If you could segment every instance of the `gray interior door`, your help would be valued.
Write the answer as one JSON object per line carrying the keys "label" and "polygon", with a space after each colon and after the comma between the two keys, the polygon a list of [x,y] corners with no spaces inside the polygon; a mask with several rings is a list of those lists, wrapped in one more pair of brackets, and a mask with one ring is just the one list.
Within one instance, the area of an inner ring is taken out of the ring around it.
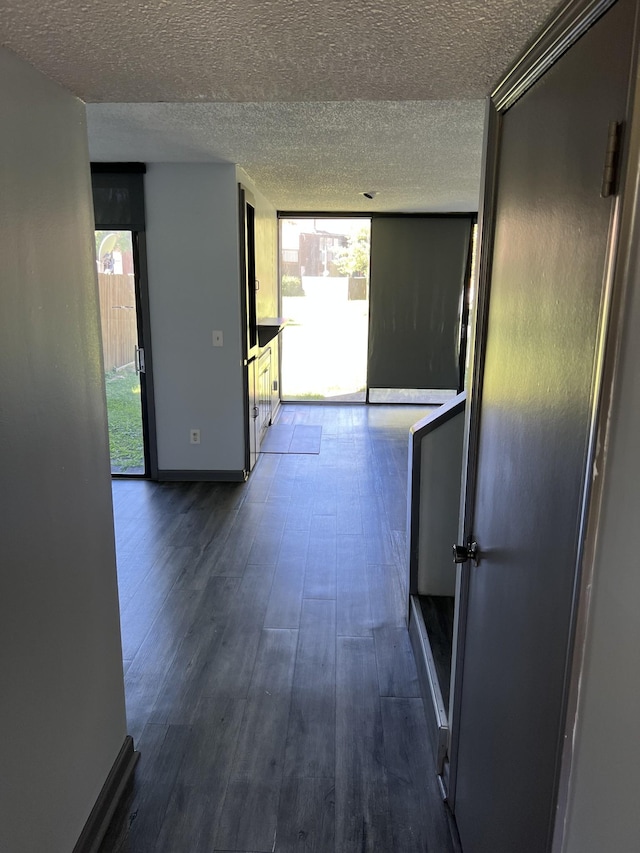
{"label": "gray interior door", "polygon": [[464,853],[541,853],[549,850],[556,797],[559,750],[564,711],[567,656],[571,640],[581,510],[587,461],[605,265],[613,201],[600,195],[609,121],[625,119],[635,2],[620,0],[504,115],[498,171],[496,225],[484,372],[481,384],[480,423],[473,528],[481,556],[478,566],[468,564],[469,598],[458,721],[457,776],[455,811]]}

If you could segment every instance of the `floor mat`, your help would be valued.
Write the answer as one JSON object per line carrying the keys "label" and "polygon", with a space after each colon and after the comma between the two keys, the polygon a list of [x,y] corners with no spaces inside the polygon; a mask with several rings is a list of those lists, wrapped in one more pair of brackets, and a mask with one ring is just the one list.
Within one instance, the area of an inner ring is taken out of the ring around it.
{"label": "floor mat", "polygon": [[261,444],[260,452],[275,454],[319,454],[321,445],[322,431],[322,426],[276,424],[269,427]]}

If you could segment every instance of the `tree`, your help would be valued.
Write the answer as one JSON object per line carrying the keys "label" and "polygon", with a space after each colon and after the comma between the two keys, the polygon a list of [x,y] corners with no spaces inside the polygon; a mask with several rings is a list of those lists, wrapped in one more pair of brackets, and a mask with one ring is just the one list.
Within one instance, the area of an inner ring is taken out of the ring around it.
{"label": "tree", "polygon": [[370,229],[367,227],[363,227],[357,233],[348,235],[348,241],[347,246],[343,248],[335,259],[336,267],[341,274],[353,277],[368,277],[369,270],[370,248]]}
{"label": "tree", "polygon": [[96,257],[97,257],[104,239],[110,235],[115,235],[115,240],[108,247],[108,251],[112,251],[116,250],[124,253],[132,250],[131,237],[130,231],[123,231],[95,230]]}

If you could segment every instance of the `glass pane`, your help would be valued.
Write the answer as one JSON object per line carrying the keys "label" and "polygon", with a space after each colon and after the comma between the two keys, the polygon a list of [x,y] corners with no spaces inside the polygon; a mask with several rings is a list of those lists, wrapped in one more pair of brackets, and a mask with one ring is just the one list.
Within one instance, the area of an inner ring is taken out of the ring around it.
{"label": "glass pane", "polygon": [[136,354],[138,343],[135,283],[133,260],[132,231],[95,231],[102,337],[109,430],[111,473],[145,474],[141,391]]}
{"label": "glass pane", "polygon": [[280,260],[282,315],[290,321],[282,333],[282,397],[287,400],[315,400],[365,401],[366,394],[369,288],[370,219],[301,218],[280,220]]}

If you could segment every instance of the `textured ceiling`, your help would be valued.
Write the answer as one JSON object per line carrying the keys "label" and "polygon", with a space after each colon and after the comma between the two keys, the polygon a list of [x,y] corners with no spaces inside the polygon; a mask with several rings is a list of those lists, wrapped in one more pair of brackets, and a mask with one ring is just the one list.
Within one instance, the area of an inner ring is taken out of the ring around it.
{"label": "textured ceiling", "polygon": [[444,100],[483,98],[559,0],[320,0],[174,0],[97,2],[65,0],[3,0],[0,33],[1,42],[88,101],[129,102],[265,101]]}
{"label": "textured ceiling", "polygon": [[[264,194],[281,210],[454,211],[477,209],[478,199],[484,102],[356,102],[349,103],[255,104],[182,104],[88,105],[92,158],[107,161],[118,151],[126,151],[128,159],[145,162],[162,161],[199,162],[214,159],[240,163]],[[379,193],[372,202],[359,194],[371,189]]]}
{"label": "textured ceiling", "polygon": [[159,0],[153,2],[70,0],[2,0],[0,42],[88,102],[105,102],[89,109],[91,153],[95,159],[226,161],[239,163],[278,208],[313,209],[364,209],[355,204],[357,193],[370,188],[381,192],[369,209],[465,209],[477,203],[481,132],[480,102],[557,5],[558,0],[293,0]]}

